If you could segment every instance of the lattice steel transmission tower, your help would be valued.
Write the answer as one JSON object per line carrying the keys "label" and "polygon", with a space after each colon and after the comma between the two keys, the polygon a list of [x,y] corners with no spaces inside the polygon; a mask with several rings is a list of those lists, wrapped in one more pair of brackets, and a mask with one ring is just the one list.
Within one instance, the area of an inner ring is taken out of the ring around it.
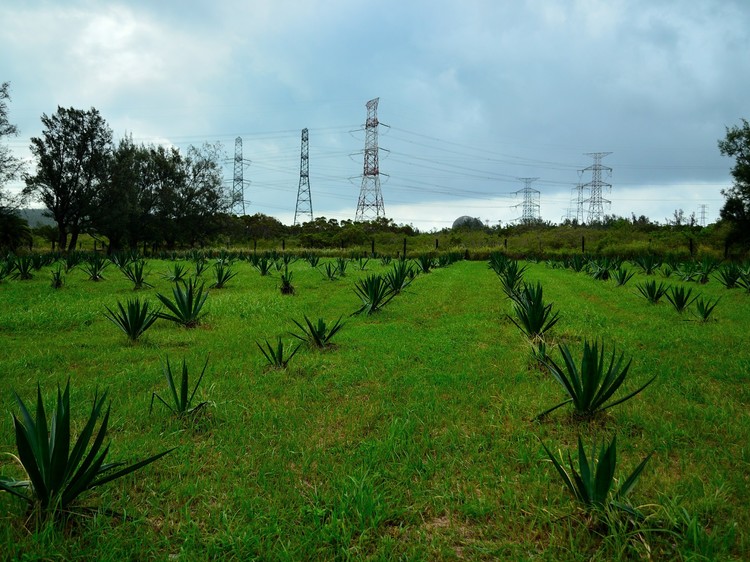
{"label": "lattice steel transmission tower", "polygon": [[522,206],[522,215],[519,221],[523,224],[528,224],[541,221],[540,210],[540,191],[531,188],[531,183],[540,178],[515,178],[524,182],[524,188],[514,193],[523,195],[523,202],[515,207]]}
{"label": "lattice steel transmission tower", "polygon": [[704,204],[700,204],[702,205],[699,205],[699,210],[700,214],[699,223],[701,227],[705,227],[706,225],[706,217],[707,213],[708,205]]}
{"label": "lattice steel transmission tower", "polygon": [[601,181],[602,171],[605,171],[611,174],[612,168],[606,167],[601,165],[602,158],[612,153],[610,152],[586,153],[594,159],[594,163],[590,166],[584,169],[583,172],[592,171],[592,178],[591,182],[585,183],[583,187],[589,190],[589,198],[583,202],[589,202],[587,222],[589,224],[603,221],[604,215],[604,204],[611,204],[611,201],[604,199],[602,193],[604,188],[611,190],[612,185]]}
{"label": "lattice steel transmission tower", "polygon": [[575,192],[575,213],[574,217],[573,217],[577,224],[583,224],[584,220],[584,204],[586,200],[585,195],[585,191],[586,189],[583,183],[578,183],[578,185],[574,188]]}
{"label": "lattice steel transmission tower", "polygon": [[238,136],[235,140],[235,146],[233,180],[231,195],[231,212],[237,215],[246,215],[245,202],[245,197],[244,190],[246,183],[244,179],[244,166],[250,162],[243,159],[243,147],[242,138]]}
{"label": "lattice steel transmission tower", "polygon": [[294,219],[294,226],[306,221],[300,220],[306,216],[310,222],[313,221],[313,216],[309,176],[309,139],[308,128],[303,128],[301,134],[300,177]]}
{"label": "lattice steel transmission tower", "polygon": [[361,222],[385,217],[385,212],[380,184],[378,134],[378,128],[379,124],[377,114],[379,97],[366,102],[367,118],[365,125],[365,140],[363,173],[361,187],[355,217],[355,222]]}

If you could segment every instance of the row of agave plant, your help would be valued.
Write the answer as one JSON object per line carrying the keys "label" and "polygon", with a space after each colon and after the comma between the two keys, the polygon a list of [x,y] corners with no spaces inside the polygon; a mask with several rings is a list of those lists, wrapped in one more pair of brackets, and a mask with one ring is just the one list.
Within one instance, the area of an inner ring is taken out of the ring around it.
{"label": "row of agave plant", "polygon": [[[693,313],[699,320],[706,322],[710,320],[721,298],[704,298],[691,287],[680,285],[669,285],[662,281],[648,279],[636,285],[637,292],[653,304],[657,304],[663,296],[678,313],[682,314],[694,304]],[[745,265],[730,263],[722,265],[714,260],[705,259],[700,262],[687,262],[675,265],[673,270],[671,265],[665,264],[661,270],[665,277],[670,277],[672,271],[679,272],[678,278],[683,281],[697,281],[704,284],[708,282],[708,276],[715,272],[714,278],[721,282],[727,289],[742,288],[750,292],[750,264]],[[621,260],[610,258],[585,258],[577,256],[566,260],[565,265],[554,262],[547,262],[550,267],[568,267],[576,271],[588,273],[592,278],[602,281],[614,280],[617,286],[623,286],[634,277],[636,271],[626,268]],[[641,272],[648,276],[653,275],[663,263],[652,256],[644,256],[633,260]]]}
{"label": "row of agave plant", "polygon": [[[655,376],[633,390],[624,391],[632,362],[614,348],[607,354],[603,340],[585,340],[579,362],[565,343],[559,344],[560,362],[553,359],[547,352],[550,332],[560,319],[560,313],[553,310],[553,304],[545,302],[541,283],[524,282],[524,274],[527,268],[501,254],[493,254],[488,264],[498,275],[503,291],[512,304],[513,315],[506,315],[531,342],[535,361],[558,382],[567,398],[540,413],[533,420],[540,420],[564,406],[572,405],[575,418],[593,419],[605,411],[633,398],[655,381]],[[653,453],[648,454],[618,486],[615,477],[617,462],[617,444],[616,435],[597,449],[595,442],[588,451],[580,433],[578,437],[577,458],[568,453],[566,459],[557,455],[542,441],[542,446],[564,485],[588,512],[607,525],[622,522],[617,516],[623,513],[631,524],[644,521],[646,517],[640,510],[627,502],[626,496],[633,488]]]}
{"label": "row of agave plant", "polygon": [[[0,489],[24,500],[37,523],[48,520],[65,521],[70,515],[91,510],[78,503],[79,497],[91,490],[142,468],[158,460],[174,449],[169,449],[132,464],[106,462],[110,445],[104,446],[110,414],[110,405],[104,409],[107,393],[95,394],[92,409],[81,431],[75,439],[71,428],[70,388],[69,380],[62,393],[58,385],[56,405],[50,416],[46,412],[40,386],[37,384],[37,402],[34,416],[18,394],[13,392],[21,414],[20,418],[13,416],[16,438],[17,460],[27,475],[26,479],[0,478]],[[171,320],[187,328],[196,326],[203,315],[202,310],[208,295],[197,281],[202,271],[199,258],[196,263],[196,277],[186,277],[181,270],[172,267],[173,301],[159,293],[157,297],[169,312],[150,310],[147,301],[129,300],[125,306],[118,302],[117,310],[107,309],[106,316],[135,342],[158,318]],[[279,336],[274,344],[255,342],[271,368],[284,369],[303,345],[313,349],[322,350],[332,348],[332,338],[345,327],[341,317],[331,324],[320,318],[314,322],[304,314],[302,321],[292,320],[297,329],[287,333],[300,342],[289,351]],[[174,373],[168,357],[162,369],[168,386],[164,397],[154,391],[151,397],[150,413],[156,400],[181,420],[195,421],[209,401],[196,401],[196,395],[208,367],[208,357],[195,383],[190,385],[189,369],[184,359],[179,373]],[[387,289],[386,300],[373,298],[365,288],[368,283],[366,279],[356,289],[364,304],[354,314],[373,313],[410,284],[417,274],[417,269],[428,273],[432,267],[444,266],[459,259],[458,255],[451,262],[439,262],[427,257],[412,263],[402,259],[392,263],[392,270],[382,277],[384,285]],[[136,283],[144,264],[143,259],[136,258],[114,263]],[[136,289],[149,286],[141,277]],[[345,267],[339,262],[340,274],[345,274]],[[216,264],[229,261],[219,259]]]}

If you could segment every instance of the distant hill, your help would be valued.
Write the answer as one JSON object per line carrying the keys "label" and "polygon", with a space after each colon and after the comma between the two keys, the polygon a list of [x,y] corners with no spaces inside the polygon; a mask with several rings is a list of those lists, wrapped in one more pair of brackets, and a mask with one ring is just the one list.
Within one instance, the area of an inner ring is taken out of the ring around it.
{"label": "distant hill", "polygon": [[20,209],[19,214],[26,219],[30,227],[34,228],[35,227],[48,225],[51,226],[56,226],[56,222],[52,219],[44,215],[45,209],[31,208],[29,209]]}

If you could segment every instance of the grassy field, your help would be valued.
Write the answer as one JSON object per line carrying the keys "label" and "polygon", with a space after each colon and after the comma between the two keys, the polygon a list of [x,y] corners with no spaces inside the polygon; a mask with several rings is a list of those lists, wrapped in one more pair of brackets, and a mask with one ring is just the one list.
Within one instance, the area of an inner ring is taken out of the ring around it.
{"label": "grassy field", "polygon": [[[51,289],[47,268],[28,281],[5,279],[0,286],[0,452],[15,452],[12,413],[19,413],[11,389],[32,405],[38,382],[51,409],[56,388],[70,379],[73,417],[81,426],[96,390],[108,389],[112,404],[110,460],[134,461],[172,447],[178,448],[158,462],[82,497],[83,503],[126,514],[125,518],[99,513],[64,527],[27,525],[24,503],[0,492],[0,550],[3,558],[63,560],[294,560],[359,559],[388,560],[605,560],[634,558],[742,561],[750,556],[750,447],[750,344],[750,294],[741,290],[726,290],[714,279],[706,285],[688,284],[706,296],[722,297],[711,322],[699,322],[688,312],[679,316],[666,301],[651,306],[635,289],[639,274],[622,288],[580,273],[530,263],[525,279],[540,282],[561,318],[552,331],[550,356],[560,359],[556,345],[566,343],[579,358],[584,340],[600,338],[632,360],[630,390],[657,374],[657,380],[639,395],[590,422],[576,420],[566,407],[537,422],[533,416],[565,399],[561,386],[532,359],[531,346],[507,316],[513,308],[486,262],[459,262],[420,276],[377,315],[348,317],[359,305],[354,280],[389,268],[372,259],[363,273],[350,264],[346,276],[331,282],[301,259],[291,266],[296,295],[281,295],[278,272],[264,278],[245,261],[232,266],[239,274],[223,289],[210,290],[203,324],[188,330],[161,319],[134,345],[104,316],[105,309],[134,296],[131,283],[112,265],[101,282],[91,282],[79,268],[68,273],[63,289]],[[648,518],[637,525],[609,526],[580,508],[567,492],[540,444],[574,454],[579,434],[586,444],[607,439],[618,435],[618,478],[624,478],[650,451],[654,454],[629,498]],[[332,322],[343,314],[346,323],[330,350],[301,349],[285,370],[270,370],[255,341],[286,339],[303,315]],[[197,398],[211,403],[195,421],[177,420],[157,403],[149,415],[152,392],[167,396],[162,366],[167,356],[174,365],[184,359],[195,376],[210,358]],[[171,263],[149,259],[151,288],[137,292],[156,306],[156,293],[171,294],[171,283],[161,276]],[[0,475],[24,476],[11,456],[0,456]]]}

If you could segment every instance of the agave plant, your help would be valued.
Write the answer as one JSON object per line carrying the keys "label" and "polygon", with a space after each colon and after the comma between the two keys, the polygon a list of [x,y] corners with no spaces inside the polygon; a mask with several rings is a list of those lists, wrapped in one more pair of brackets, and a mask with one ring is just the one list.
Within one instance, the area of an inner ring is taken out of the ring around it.
{"label": "agave plant", "polygon": [[127,279],[129,279],[134,285],[133,290],[139,290],[145,287],[154,287],[149,283],[145,281],[145,270],[146,262],[142,259],[136,259],[126,264],[121,270]]}
{"label": "agave plant", "polygon": [[714,277],[727,289],[735,288],[742,275],[742,270],[738,264],[730,263],[719,268],[716,276]]}
{"label": "agave plant", "polygon": [[538,415],[535,419],[540,419],[560,407],[572,403],[576,414],[580,416],[591,417],[600,412],[633,398],[653,382],[656,376],[634,391],[621,398],[608,402],[625,382],[632,360],[623,366],[624,354],[615,359],[615,348],[607,365],[603,341],[600,347],[598,342],[591,344],[586,340],[579,370],[566,344],[561,344],[560,349],[564,364],[564,368],[560,366],[549,356],[545,362],[546,367],[568,394],[569,398]]}
{"label": "agave plant", "polygon": [[158,311],[149,310],[149,301],[143,301],[142,303],[138,297],[132,300],[128,299],[125,307],[118,301],[117,306],[119,311],[112,311],[109,307],[105,307],[107,311],[105,315],[109,320],[125,333],[130,341],[135,342],[149,328],[150,328],[159,317]]}
{"label": "agave plant", "polygon": [[647,275],[653,275],[658,269],[662,263],[657,257],[651,254],[637,256],[633,261],[634,264],[641,269],[642,272]]}
{"label": "agave plant", "polygon": [[195,260],[195,278],[200,277],[208,268],[208,263],[206,259],[199,255]]}
{"label": "agave plant", "polygon": [[107,406],[95,437],[91,442],[97,422],[102,412],[107,392],[99,396],[95,394],[91,412],[81,432],[74,441],[71,429],[69,380],[62,394],[58,385],[56,408],[52,414],[50,428],[47,424],[47,416],[39,385],[37,389],[36,417],[32,416],[18,394],[13,392],[21,411],[21,420],[13,416],[18,460],[27,474],[28,480],[0,479],[0,489],[24,500],[43,517],[68,512],[78,497],[87,491],[140,469],[169,453],[172,449],[165,451],[129,466],[121,462],[105,463],[110,445],[103,446],[106,435],[111,406]]}
{"label": "agave plant", "polygon": [[382,266],[387,266],[391,264],[392,258],[391,256],[385,255],[387,256],[383,256],[380,258],[380,262]]}
{"label": "agave plant", "polygon": [[305,260],[309,263],[310,266],[314,268],[318,266],[320,259],[318,255],[310,253],[305,256]]}
{"label": "agave plant", "polygon": [[687,282],[691,281],[695,281],[699,276],[699,268],[698,264],[692,261],[679,264],[675,269],[675,274],[683,281]]}
{"label": "agave plant", "polygon": [[414,260],[418,269],[422,273],[429,273],[435,267],[436,263],[434,257],[428,254],[420,255]]}
{"label": "agave plant", "polygon": [[696,308],[696,312],[699,319],[704,322],[708,322],[715,308],[720,300],[720,297],[714,300],[710,299],[705,300],[701,297],[695,300]]}
{"label": "agave plant", "polygon": [[330,262],[326,262],[321,268],[319,268],[323,275],[327,280],[333,281],[337,279],[339,274],[339,270],[338,270],[337,266]]}
{"label": "agave plant", "polygon": [[168,266],[167,270],[162,276],[169,281],[174,283],[178,283],[184,281],[187,275],[187,269],[185,265],[180,263],[174,263],[170,266]]}
{"label": "agave plant", "polygon": [[542,446],[561,477],[563,482],[574,498],[584,504],[585,508],[591,510],[602,509],[612,505],[632,513],[636,513],[633,508],[620,502],[633,488],[653,453],[649,454],[624,481],[617,490],[613,492],[615,481],[614,476],[617,462],[616,453],[616,434],[607,447],[603,443],[597,457],[596,452],[596,445],[592,445],[591,456],[587,456],[581,437],[578,437],[578,471],[574,466],[570,453],[568,453],[568,464],[570,473],[563,467],[563,459],[558,460],[542,441]]}
{"label": "agave plant", "polygon": [[507,297],[511,298],[518,293],[523,282],[523,275],[528,267],[526,266],[520,267],[516,260],[509,261],[500,277],[503,290]]}
{"label": "agave plant", "polygon": [[684,312],[700,295],[692,296],[692,288],[685,289],[685,286],[672,286],[665,295],[665,297],[673,306],[678,313]]}
{"label": "agave plant", "polygon": [[292,285],[292,281],[293,273],[288,271],[288,266],[284,265],[284,271],[280,275],[280,290],[281,294],[288,295],[293,295],[295,292],[294,286]]}
{"label": "agave plant", "polygon": [[279,369],[285,369],[289,362],[301,347],[302,343],[299,343],[289,354],[285,356],[285,349],[283,341],[281,337],[277,337],[277,342],[275,347],[270,344],[267,339],[264,342],[266,349],[259,343],[257,341],[256,344],[268,362],[271,367]]}
{"label": "agave plant", "polygon": [[711,274],[719,268],[719,262],[709,257],[704,257],[696,266],[696,277],[698,282],[702,284],[708,283]]}
{"label": "agave plant", "polygon": [[380,275],[372,274],[363,279],[358,280],[355,285],[355,291],[362,301],[362,306],[353,313],[353,315],[364,313],[368,315],[372,314],[378,311],[389,302],[395,295],[385,279]]}
{"label": "agave plant", "polygon": [[210,286],[213,288],[220,289],[224,288],[231,279],[237,275],[237,273],[232,271],[230,266],[226,265],[226,262],[218,259],[214,265],[214,270],[216,279],[215,283]]}
{"label": "agave plant", "polygon": [[63,258],[66,273],[70,272],[73,269],[79,265],[83,260],[83,255],[79,252],[73,251],[65,254]]}
{"label": "agave plant", "polygon": [[622,267],[616,268],[613,273],[613,277],[616,283],[616,286],[623,286],[633,277],[635,273],[626,269]]}
{"label": "agave plant", "polygon": [[365,271],[369,262],[369,258],[363,257],[359,257],[356,264],[358,269],[361,271]]}
{"label": "agave plant", "polygon": [[265,257],[257,257],[257,263],[253,264],[256,269],[260,272],[261,276],[267,276],[271,271],[271,269],[274,265],[275,261]]}
{"label": "agave plant", "polygon": [[290,335],[306,343],[312,347],[322,349],[330,345],[330,341],[333,337],[344,325],[341,321],[341,316],[330,328],[322,318],[318,319],[316,324],[313,324],[307,316],[303,314],[305,325],[296,320],[292,320],[302,332],[299,334],[290,332]]}
{"label": "agave plant", "polygon": [[668,288],[662,281],[657,285],[655,280],[648,280],[643,283],[636,284],[636,287],[641,294],[652,304],[657,304],[663,295],[667,294]]}
{"label": "agave plant", "polygon": [[534,285],[524,283],[522,289],[512,297],[514,309],[517,319],[507,316],[530,340],[543,339],[544,335],[559,321],[559,312],[552,313],[552,303],[544,305],[542,285],[538,282]]}
{"label": "agave plant", "polygon": [[185,360],[183,359],[179,389],[175,383],[175,378],[172,372],[171,365],[167,356],[163,370],[169,388],[171,400],[171,404],[165,400],[155,392],[153,392],[149,413],[153,410],[154,399],[158,399],[163,404],[175,415],[179,417],[184,417],[193,415],[199,412],[208,403],[207,401],[201,402],[194,406],[192,404],[193,399],[205,373],[208,362],[207,358],[200,375],[197,380],[193,388],[192,392],[189,392],[189,377],[188,368]]}
{"label": "agave plant", "polygon": [[13,272],[12,276],[14,279],[29,280],[33,278],[33,262],[31,256],[16,256],[13,261]]}
{"label": "agave plant", "polygon": [[80,264],[81,269],[87,274],[89,279],[96,282],[100,281],[104,279],[103,273],[110,264],[111,262],[103,257],[99,253],[94,253]]}
{"label": "agave plant", "polygon": [[345,277],[347,268],[349,263],[349,259],[342,257],[336,258],[336,263],[337,275],[341,277]]}
{"label": "agave plant", "polygon": [[159,312],[158,317],[175,322],[187,328],[192,328],[198,325],[205,313],[201,314],[202,309],[208,296],[208,292],[204,293],[204,282],[197,286],[197,280],[190,278],[181,284],[175,284],[172,289],[173,293],[174,301],[159,293],[155,296],[161,301],[171,314]]}
{"label": "agave plant", "polygon": [[502,275],[506,267],[510,260],[503,254],[499,252],[494,252],[490,254],[488,266],[491,269],[499,276]]}
{"label": "agave plant", "polygon": [[583,271],[586,266],[588,262],[587,258],[581,254],[575,254],[568,258],[565,262],[565,266],[570,269],[577,273]]}
{"label": "agave plant", "polygon": [[596,280],[605,281],[610,279],[612,269],[616,269],[615,264],[610,258],[604,257],[590,260],[588,264],[588,271],[590,276]]}
{"label": "agave plant", "polygon": [[55,289],[59,289],[63,287],[64,283],[65,276],[64,271],[62,264],[58,264],[56,268],[50,270],[51,276],[51,287]]}
{"label": "agave plant", "polygon": [[388,285],[394,294],[398,294],[403,290],[410,285],[414,278],[414,266],[411,264],[403,260],[397,260],[393,265],[391,271],[385,274],[385,279]]}

